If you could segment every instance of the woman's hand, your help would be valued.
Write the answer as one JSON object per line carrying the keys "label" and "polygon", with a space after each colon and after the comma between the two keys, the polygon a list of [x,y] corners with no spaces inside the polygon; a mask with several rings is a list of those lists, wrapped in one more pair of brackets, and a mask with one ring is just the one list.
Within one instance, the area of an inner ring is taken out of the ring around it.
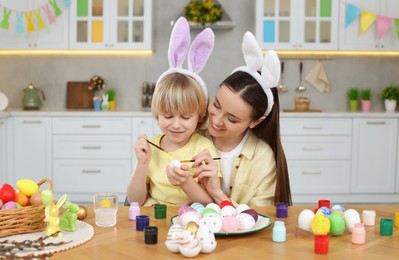
{"label": "woman's hand", "polygon": [[151,157],[152,151],[150,146],[147,141],[148,140],[148,136],[144,134],[142,134],[138,136],[136,143],[134,147],[135,152],[138,163],[143,164],[149,164]]}

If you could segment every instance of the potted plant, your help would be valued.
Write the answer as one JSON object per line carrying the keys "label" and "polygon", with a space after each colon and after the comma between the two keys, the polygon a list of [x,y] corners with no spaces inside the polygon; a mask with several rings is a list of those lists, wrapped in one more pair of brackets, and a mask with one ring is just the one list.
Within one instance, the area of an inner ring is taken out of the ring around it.
{"label": "potted plant", "polygon": [[109,104],[109,109],[110,111],[114,111],[115,109],[116,104],[115,97],[116,97],[116,93],[115,89],[111,88],[112,89],[108,89],[107,92]]}
{"label": "potted plant", "polygon": [[390,85],[383,90],[381,94],[381,97],[384,101],[385,108],[387,112],[394,112],[396,108],[397,104],[397,102],[399,99],[399,88],[396,86]]}
{"label": "potted plant", "polygon": [[102,104],[101,91],[105,86],[105,81],[101,76],[95,75],[93,76],[92,76],[89,82],[89,90],[93,90],[94,91],[93,104],[94,110],[101,111],[102,109]]}
{"label": "potted plant", "polygon": [[349,107],[351,112],[355,112],[358,111],[359,103],[359,90],[356,88],[350,88],[347,93],[348,94],[349,102]]}
{"label": "potted plant", "polygon": [[183,9],[183,14],[190,23],[197,24],[205,25],[206,24],[210,24],[216,22],[220,20],[222,15],[222,10],[221,6],[217,1],[211,0],[193,0]]}
{"label": "potted plant", "polygon": [[365,112],[370,112],[371,108],[371,101],[372,93],[371,89],[362,89],[360,93],[361,103],[362,111]]}

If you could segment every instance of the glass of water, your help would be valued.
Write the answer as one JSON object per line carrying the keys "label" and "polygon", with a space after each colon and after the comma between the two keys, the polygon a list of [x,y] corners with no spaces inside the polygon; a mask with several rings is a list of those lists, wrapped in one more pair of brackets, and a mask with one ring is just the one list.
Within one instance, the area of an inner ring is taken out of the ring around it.
{"label": "glass of water", "polygon": [[113,193],[98,193],[94,195],[94,205],[95,219],[95,223],[97,226],[104,227],[110,227],[116,225],[117,220],[118,202],[118,195]]}

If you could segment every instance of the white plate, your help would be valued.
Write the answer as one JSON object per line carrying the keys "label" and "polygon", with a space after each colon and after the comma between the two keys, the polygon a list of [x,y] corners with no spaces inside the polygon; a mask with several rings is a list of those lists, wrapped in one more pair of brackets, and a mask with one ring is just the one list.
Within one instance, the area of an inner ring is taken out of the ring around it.
{"label": "white plate", "polygon": [[0,92],[0,111],[4,111],[7,108],[8,104],[8,99],[6,95],[4,93]]}
{"label": "white plate", "polygon": [[[242,230],[234,232],[215,232],[214,234],[217,236],[227,236],[240,235],[244,235],[254,233],[267,228],[267,227],[271,226],[273,220],[269,217],[261,214],[258,214],[258,219],[255,225],[255,226],[250,229],[246,230]],[[170,221],[172,225],[178,223],[178,216],[173,216]]]}

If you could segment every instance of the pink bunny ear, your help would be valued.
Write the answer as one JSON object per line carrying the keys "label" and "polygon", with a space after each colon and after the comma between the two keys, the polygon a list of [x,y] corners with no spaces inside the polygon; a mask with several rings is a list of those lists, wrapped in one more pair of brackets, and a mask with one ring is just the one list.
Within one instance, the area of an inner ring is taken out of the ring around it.
{"label": "pink bunny ear", "polygon": [[190,30],[189,25],[185,17],[180,17],[176,22],[172,31],[171,34],[168,52],[169,64],[170,68],[181,68],[184,61],[188,51],[190,43]]}
{"label": "pink bunny ear", "polygon": [[242,50],[246,64],[249,70],[253,71],[257,71],[258,70],[262,67],[262,62],[263,58],[262,51],[255,37],[251,32],[247,31],[244,35],[242,45]]}
{"label": "pink bunny ear", "polygon": [[264,58],[262,69],[262,78],[263,78],[265,82],[267,87],[270,88],[277,86],[279,82],[280,78],[281,70],[280,61],[277,54],[274,50],[268,50]]}
{"label": "pink bunny ear", "polygon": [[206,28],[195,38],[190,48],[188,56],[189,57],[188,62],[188,69],[194,73],[198,73],[202,70],[206,63],[213,49],[214,45],[215,36],[212,30],[208,28]]}

